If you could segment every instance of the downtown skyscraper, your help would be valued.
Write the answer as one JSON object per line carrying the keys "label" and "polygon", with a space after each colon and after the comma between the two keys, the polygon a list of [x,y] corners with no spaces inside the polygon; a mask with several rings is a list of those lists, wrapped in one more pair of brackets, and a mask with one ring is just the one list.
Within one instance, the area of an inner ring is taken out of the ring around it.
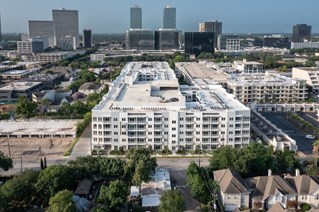
{"label": "downtown skyscraper", "polygon": [[28,21],[29,33],[29,38],[34,39],[40,38],[44,38],[48,39],[48,46],[53,48],[56,44],[55,27],[54,22],[52,21],[34,20],[30,20]]}
{"label": "downtown skyscraper", "polygon": [[135,6],[130,8],[130,28],[133,29],[142,29],[142,9],[136,5]]}
{"label": "downtown skyscraper", "polygon": [[79,45],[79,22],[78,11],[76,10],[67,10],[63,8],[56,10],[52,10],[52,16],[55,26],[56,39],[56,43],[58,47],[62,47],[63,46],[63,42],[68,41],[69,43],[71,39],[73,45],[73,49],[77,48]]}
{"label": "downtown skyscraper", "polygon": [[168,6],[167,5],[164,9],[163,14],[163,29],[176,29],[176,8]]}

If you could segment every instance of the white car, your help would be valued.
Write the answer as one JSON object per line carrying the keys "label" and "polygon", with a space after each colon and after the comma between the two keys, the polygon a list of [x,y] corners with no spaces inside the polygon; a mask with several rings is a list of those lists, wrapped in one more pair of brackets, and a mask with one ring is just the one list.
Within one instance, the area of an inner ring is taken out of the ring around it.
{"label": "white car", "polygon": [[307,133],[306,138],[310,139],[314,139],[315,137],[315,136],[308,134]]}

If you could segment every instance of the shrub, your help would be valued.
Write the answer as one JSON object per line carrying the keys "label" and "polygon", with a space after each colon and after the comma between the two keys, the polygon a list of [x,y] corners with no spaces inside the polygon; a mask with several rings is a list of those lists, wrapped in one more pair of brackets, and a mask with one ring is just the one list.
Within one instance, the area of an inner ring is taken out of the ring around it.
{"label": "shrub", "polygon": [[304,211],[308,211],[312,208],[311,207],[308,203],[302,203],[300,206],[300,208]]}

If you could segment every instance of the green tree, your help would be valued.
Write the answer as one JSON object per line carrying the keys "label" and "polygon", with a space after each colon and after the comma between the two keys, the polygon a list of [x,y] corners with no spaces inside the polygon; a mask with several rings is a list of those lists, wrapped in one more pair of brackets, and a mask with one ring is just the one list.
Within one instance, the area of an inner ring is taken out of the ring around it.
{"label": "green tree", "polygon": [[42,198],[37,194],[35,187],[38,178],[39,172],[32,170],[26,170],[19,175],[14,177],[6,182],[5,184],[0,187],[0,211],[25,211],[32,207],[32,205],[37,203],[38,198]]}
{"label": "green tree", "polygon": [[171,191],[166,191],[161,197],[160,199],[159,212],[182,212],[186,209],[185,205],[185,202],[182,195],[180,191],[176,190],[169,190]]}
{"label": "green tree", "polygon": [[103,159],[101,158],[100,158],[89,156],[81,156],[83,157],[78,157],[74,160],[72,160],[68,162],[69,166],[73,168],[76,179],[83,180],[81,179],[88,178],[93,178],[93,176],[98,174],[99,172],[100,167],[99,160]]}
{"label": "green tree", "polygon": [[[149,177],[150,176],[145,176],[152,171],[154,171],[157,166],[156,159],[151,157],[151,153],[150,150],[146,149],[131,149],[127,152],[126,157],[127,161],[124,167],[125,175],[128,182],[132,181],[135,174],[136,169],[139,163],[141,163],[139,166],[138,170],[136,175],[141,175],[139,176],[135,176],[135,180],[139,181],[138,178],[140,178],[144,181],[148,181]],[[142,168],[143,164],[147,167],[146,168]]]}
{"label": "green tree", "polygon": [[126,163],[122,160],[113,158],[101,158],[98,160],[99,168],[99,172],[102,176],[106,177],[110,177],[123,178],[124,174],[124,167]]}
{"label": "green tree", "polygon": [[295,153],[288,150],[283,150],[285,151],[275,151],[274,154],[274,169],[275,173],[280,175],[288,172],[296,168],[300,168],[300,164],[298,160],[296,159],[295,154]]}
{"label": "green tree", "polygon": [[187,185],[190,186],[192,195],[195,199],[199,200],[201,203],[206,204],[212,199],[212,196],[208,187],[211,186],[207,184],[211,182],[205,182],[205,180],[202,176],[202,172],[205,172],[199,167],[198,167],[196,163],[192,162],[188,167],[186,171],[186,177],[187,175],[186,182],[187,180]]}
{"label": "green tree", "polygon": [[28,119],[34,116],[37,108],[37,103],[29,100],[25,97],[19,97],[18,100],[17,104],[16,109],[17,114],[22,116],[23,118]]}
{"label": "green tree", "polygon": [[114,180],[116,181],[111,181],[110,185],[108,187],[104,186],[101,186],[100,193],[99,198],[98,196],[98,201],[107,205],[112,209],[117,209],[122,205],[127,202],[127,198],[129,194],[128,188],[127,184],[120,180]]}
{"label": "green tree", "polygon": [[13,168],[13,163],[12,159],[4,155],[4,153],[0,151],[0,169],[1,167],[4,171],[8,171],[11,168]]}
{"label": "green tree", "polygon": [[41,172],[39,176],[38,180],[35,186],[37,191],[43,198],[43,203],[46,204],[48,203],[49,199],[59,191],[66,189],[73,189],[74,187],[74,171],[71,167],[60,165],[52,165],[54,166],[50,166]]}
{"label": "green tree", "polygon": [[47,212],[76,212],[76,208],[73,202],[73,192],[72,192],[68,190],[62,190],[57,193],[52,197],[50,199],[49,203],[49,207],[47,210]]}

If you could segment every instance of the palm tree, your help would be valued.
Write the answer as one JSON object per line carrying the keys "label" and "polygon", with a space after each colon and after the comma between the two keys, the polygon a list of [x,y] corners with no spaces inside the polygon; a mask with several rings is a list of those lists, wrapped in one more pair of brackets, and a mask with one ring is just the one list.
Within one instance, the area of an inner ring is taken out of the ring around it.
{"label": "palm tree", "polygon": [[313,143],[313,147],[314,161],[314,165],[317,166],[318,155],[319,149],[319,139],[317,140]]}

